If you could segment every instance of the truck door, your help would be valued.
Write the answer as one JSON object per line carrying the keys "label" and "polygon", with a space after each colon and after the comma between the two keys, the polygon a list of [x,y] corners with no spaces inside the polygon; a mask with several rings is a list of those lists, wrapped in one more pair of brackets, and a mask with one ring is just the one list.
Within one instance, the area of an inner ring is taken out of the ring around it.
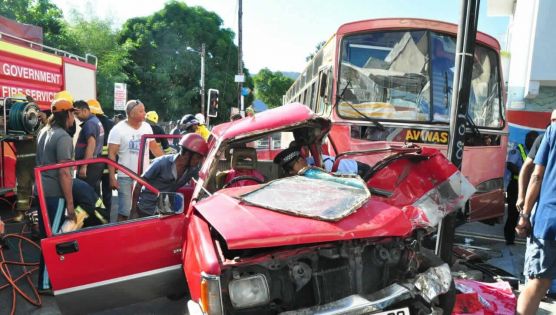
{"label": "truck door", "polygon": [[[182,249],[185,239],[186,218],[184,213],[159,215],[80,229],[76,231],[62,234],[53,233],[47,219],[45,219],[47,237],[40,242],[53,291],[59,306],[64,313],[85,313],[130,304],[163,296],[179,294],[186,291],[186,283],[182,269]],[[78,161],[55,165],[44,166],[36,169],[37,184],[41,209],[45,209],[44,197],[41,187],[39,172],[49,169],[78,165],[92,162]],[[137,175],[125,169],[134,180],[140,180]],[[107,159],[97,159],[88,161],[101,161],[109,163]],[[120,171],[123,167],[110,161]],[[43,219],[47,216],[47,212],[43,210]]]}

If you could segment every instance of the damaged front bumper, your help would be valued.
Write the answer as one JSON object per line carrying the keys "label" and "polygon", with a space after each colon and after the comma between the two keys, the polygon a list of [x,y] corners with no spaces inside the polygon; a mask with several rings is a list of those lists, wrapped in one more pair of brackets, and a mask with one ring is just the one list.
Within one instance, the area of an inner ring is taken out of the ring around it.
{"label": "damaged front bumper", "polygon": [[395,283],[372,294],[364,296],[358,295],[352,295],[327,304],[291,311],[280,313],[282,315],[306,315],[313,314],[324,315],[347,314],[351,315],[366,314],[370,314],[382,311],[390,306],[403,301],[412,299],[418,295],[422,296],[426,301],[431,301],[440,295],[448,292],[450,288],[452,280],[449,266],[446,264],[437,267],[433,267],[422,273],[417,275],[415,279],[414,284],[410,283],[399,284]]}

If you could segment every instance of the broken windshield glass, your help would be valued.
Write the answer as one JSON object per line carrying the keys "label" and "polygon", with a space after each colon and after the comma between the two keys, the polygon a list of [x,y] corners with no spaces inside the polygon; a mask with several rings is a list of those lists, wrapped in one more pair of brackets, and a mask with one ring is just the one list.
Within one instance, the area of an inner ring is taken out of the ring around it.
{"label": "broken windshield glass", "polygon": [[337,221],[353,213],[369,199],[370,193],[365,184],[358,176],[352,177],[336,176],[316,168],[309,168],[298,175],[276,180],[239,197],[243,202],[276,211],[292,215],[318,219],[326,221]]}

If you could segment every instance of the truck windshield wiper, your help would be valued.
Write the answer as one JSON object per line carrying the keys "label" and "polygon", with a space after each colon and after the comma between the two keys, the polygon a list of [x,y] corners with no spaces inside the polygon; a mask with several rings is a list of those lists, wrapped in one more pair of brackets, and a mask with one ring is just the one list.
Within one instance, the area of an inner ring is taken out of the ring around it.
{"label": "truck windshield wiper", "polygon": [[344,95],[348,88],[351,84],[351,80],[348,80],[348,81],[346,85],[342,91],[338,96],[336,104],[338,104],[340,99],[341,100],[343,101],[362,117],[371,122],[381,131],[385,131],[385,127],[378,121],[366,115],[353,106],[350,101],[346,100],[344,96]]}

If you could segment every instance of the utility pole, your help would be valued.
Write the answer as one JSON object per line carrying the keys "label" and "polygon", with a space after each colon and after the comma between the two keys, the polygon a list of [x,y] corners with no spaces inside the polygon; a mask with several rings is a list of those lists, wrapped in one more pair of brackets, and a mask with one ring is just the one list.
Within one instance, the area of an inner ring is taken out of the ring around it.
{"label": "utility pole", "polygon": [[[240,78],[243,77],[243,73],[242,50],[242,0],[237,0],[239,1],[238,6],[238,75]],[[239,79],[238,86],[238,104],[240,108],[240,112],[242,116],[245,116],[244,105],[244,99],[242,93],[243,83],[243,79]]]}
{"label": "utility pole", "polygon": [[200,84],[201,104],[201,112],[202,114],[206,119],[205,106],[205,60],[206,50],[205,43],[202,43],[200,56],[201,54],[201,73]]}
{"label": "utility pole", "polygon": [[[479,14],[480,0],[462,0],[461,18],[458,30],[455,61],[455,72],[453,82],[453,88],[450,124],[450,136],[448,146],[448,159],[457,167],[461,170],[464,148],[468,107],[474,57],[476,34]],[[455,214],[453,213],[443,218],[439,226],[437,235],[436,254],[446,262],[451,264],[453,246],[455,229]]]}

